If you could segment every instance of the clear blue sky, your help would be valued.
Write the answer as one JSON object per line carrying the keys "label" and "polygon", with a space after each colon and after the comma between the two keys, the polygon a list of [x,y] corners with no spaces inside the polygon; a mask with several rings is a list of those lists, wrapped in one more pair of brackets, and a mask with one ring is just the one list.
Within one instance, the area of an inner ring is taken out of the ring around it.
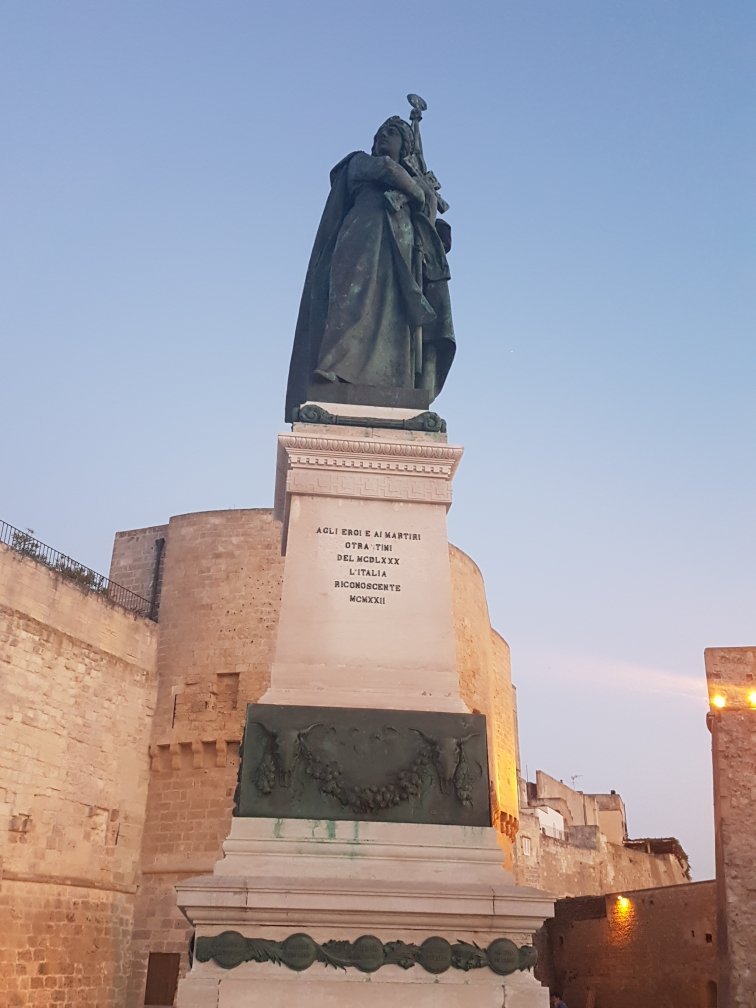
{"label": "clear blue sky", "polygon": [[107,571],[114,530],[164,522],[172,514],[212,508],[270,506],[288,358],[303,276],[332,165],[353,148],[364,148],[385,116],[408,113],[407,91],[426,97],[425,149],[451,206],[453,301],[460,353],[437,408],[466,449],[450,519],[451,538],[477,560],[486,577],[492,621],[512,645],[524,763],[593,791],[616,789],[627,799],[631,835],[677,835],[690,853],[696,879],[713,874],[710,764],[702,651],[705,646],[756,644],[754,514],[754,84],[756,8],[751,2],[560,0],[456,4],[131,1],[126,3],[7,1],[0,12],[0,87],[3,128],[1,270],[3,472],[0,516],[99,570]]}

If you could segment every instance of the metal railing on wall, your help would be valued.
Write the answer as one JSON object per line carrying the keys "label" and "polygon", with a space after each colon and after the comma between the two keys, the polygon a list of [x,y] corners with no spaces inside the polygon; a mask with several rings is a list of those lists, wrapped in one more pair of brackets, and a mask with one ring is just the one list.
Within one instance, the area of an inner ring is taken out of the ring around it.
{"label": "metal railing on wall", "polygon": [[107,598],[116,604],[138,615],[154,619],[150,602],[142,597],[36,539],[30,530],[24,532],[5,522],[0,519],[0,542],[22,555],[37,561],[82,588]]}

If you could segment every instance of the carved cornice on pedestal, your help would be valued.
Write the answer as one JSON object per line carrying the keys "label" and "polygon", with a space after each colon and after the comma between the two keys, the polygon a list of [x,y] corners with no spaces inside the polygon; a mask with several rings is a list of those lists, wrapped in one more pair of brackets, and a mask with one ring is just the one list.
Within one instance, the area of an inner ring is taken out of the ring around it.
{"label": "carved cornice on pedestal", "polygon": [[298,432],[279,435],[275,515],[283,521],[288,513],[288,498],[293,494],[444,504],[448,507],[451,503],[451,483],[463,452],[463,448],[419,440],[417,434],[405,435],[413,440],[400,440],[401,434],[391,440],[333,436]]}

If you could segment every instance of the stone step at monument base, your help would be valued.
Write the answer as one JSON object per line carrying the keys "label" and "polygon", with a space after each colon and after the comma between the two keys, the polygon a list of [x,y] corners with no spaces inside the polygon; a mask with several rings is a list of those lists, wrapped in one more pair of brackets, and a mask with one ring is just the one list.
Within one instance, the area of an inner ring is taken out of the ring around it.
{"label": "stone step at monument base", "polygon": [[177,885],[179,906],[196,929],[195,962],[179,989],[178,1008],[230,1008],[257,1003],[255,997],[277,1006],[304,995],[313,1006],[370,1005],[432,1005],[537,1008],[548,1004],[547,993],[532,976],[531,937],[553,910],[553,900],[536,890],[516,886],[501,866],[502,856],[493,828],[397,823],[235,818],[213,875],[184,880]]}
{"label": "stone step at monument base", "polygon": [[[520,972],[507,977],[499,977],[492,973],[450,971],[439,976],[424,972],[416,974],[417,966],[407,971],[398,966],[387,966],[375,973],[365,974],[354,971],[339,972],[317,965],[305,972],[292,972],[285,967],[268,964],[244,964],[232,972],[219,970],[216,975],[196,977],[192,974],[180,983],[177,1008],[292,1008],[295,1004],[310,1008],[448,1008],[549,1008],[549,993],[530,972]],[[326,975],[313,976],[316,968]]]}

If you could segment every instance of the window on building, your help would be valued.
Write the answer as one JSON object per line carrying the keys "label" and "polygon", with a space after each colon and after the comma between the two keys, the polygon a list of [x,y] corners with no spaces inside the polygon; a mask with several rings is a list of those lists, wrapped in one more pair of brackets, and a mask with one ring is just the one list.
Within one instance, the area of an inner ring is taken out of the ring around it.
{"label": "window on building", "polygon": [[144,1001],[144,1005],[150,1008],[170,1008],[174,1004],[177,988],[180,963],[180,955],[176,953],[149,953]]}
{"label": "window on building", "polygon": [[522,836],[522,847],[523,855],[530,856],[531,852],[531,839],[526,836]]}

